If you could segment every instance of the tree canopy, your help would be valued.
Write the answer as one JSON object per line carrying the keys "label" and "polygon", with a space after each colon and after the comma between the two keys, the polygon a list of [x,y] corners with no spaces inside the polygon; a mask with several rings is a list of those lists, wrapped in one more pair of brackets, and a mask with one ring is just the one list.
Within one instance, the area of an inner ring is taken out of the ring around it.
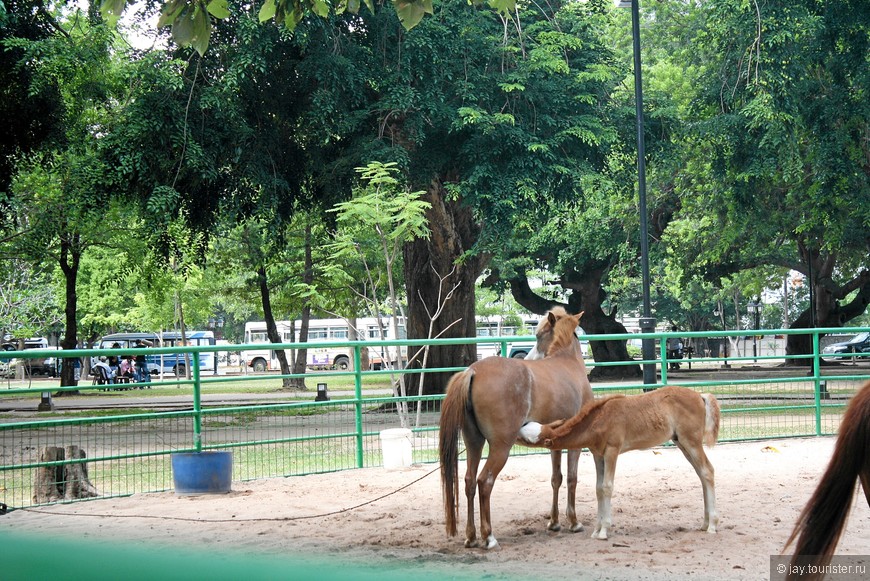
{"label": "tree canopy", "polygon": [[[537,5],[494,2],[487,6],[420,0],[378,4],[268,1],[257,5],[231,1],[177,0],[164,4],[161,24],[171,25],[177,43],[145,52],[126,49],[94,7],[84,13],[44,2],[4,1],[1,83],[9,140],[0,146],[0,257],[27,263],[15,284],[18,303],[41,281],[52,280],[70,344],[113,327],[176,317],[174,304],[199,321],[211,313],[291,317],[317,306],[351,316],[358,307],[344,291],[360,271],[359,256],[335,253],[335,208],[362,188],[355,167],[394,167],[400,188],[419,192],[428,235],[403,242],[401,261],[411,338],[429,336],[428,310],[449,273],[455,298],[442,319],[452,337],[473,335],[477,280],[538,313],[559,302],[583,311],[586,332],[619,332],[619,317],[636,311],[640,301],[635,135],[628,16],[604,0]],[[694,329],[714,324],[713,311],[732,304],[735,326],[745,303],[800,272],[811,290],[786,325],[845,325],[866,311],[870,290],[870,148],[868,142],[870,7],[862,2],[812,0],[754,5],[736,0],[714,0],[702,3],[662,2],[644,4],[642,38],[654,309],[660,321]],[[432,353],[431,365],[465,365],[477,358],[473,350],[460,346]],[[615,344],[595,353],[596,359],[627,358],[627,351]],[[104,2],[104,13],[119,14],[127,3]],[[534,289],[531,278],[542,273],[546,286]]]}

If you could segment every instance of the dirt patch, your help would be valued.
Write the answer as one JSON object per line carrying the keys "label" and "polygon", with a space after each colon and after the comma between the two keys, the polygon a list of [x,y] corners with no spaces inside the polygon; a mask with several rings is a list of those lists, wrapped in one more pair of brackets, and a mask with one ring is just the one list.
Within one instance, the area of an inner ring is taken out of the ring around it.
{"label": "dirt patch", "polygon": [[[769,556],[780,552],[801,508],[809,497],[833,450],[833,437],[720,444],[708,452],[716,471],[716,491],[720,524],[718,534],[701,533],[703,506],[700,482],[688,462],[672,447],[623,454],[618,463],[613,500],[614,527],[608,541],[589,539],[596,511],[593,462],[587,453],[581,460],[577,511],[587,530],[580,533],[546,531],[550,493],[549,459],[545,456],[511,457],[495,486],[492,501],[494,532],[500,543],[500,550],[464,549],[462,536],[450,538],[445,535],[438,465],[429,464],[393,471],[376,468],[290,478],[234,483],[231,494],[210,496],[181,496],[170,493],[146,494],[14,512],[3,517],[6,531],[132,541],[140,545],[199,547],[214,554],[234,551],[304,557],[327,564],[339,561],[393,570],[407,568],[409,573],[500,578],[542,578],[549,576],[639,581],[649,579],[755,580],[768,578]],[[870,511],[863,500],[856,503],[837,554],[867,554],[870,550]],[[463,499],[461,529],[466,512]]]}

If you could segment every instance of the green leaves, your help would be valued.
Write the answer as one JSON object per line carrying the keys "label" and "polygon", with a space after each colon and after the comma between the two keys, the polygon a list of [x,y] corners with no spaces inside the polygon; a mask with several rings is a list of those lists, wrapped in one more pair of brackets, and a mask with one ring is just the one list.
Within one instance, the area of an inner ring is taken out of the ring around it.
{"label": "green leaves", "polygon": [[[168,0],[164,5],[158,21],[158,27],[171,26],[171,33],[175,42],[184,47],[193,47],[201,56],[207,51],[212,27],[210,17],[225,19],[230,15],[227,0]],[[303,18],[310,14],[323,18],[331,14],[358,13],[361,6],[360,0],[339,0],[333,5],[327,0],[265,0],[258,11],[258,17],[261,23],[272,19],[293,31]],[[393,5],[401,23],[406,30],[411,30],[428,14],[433,14],[433,0],[393,0]],[[101,11],[110,23],[116,23],[130,0],[102,0]],[[487,5],[501,13],[515,10],[515,0],[488,0]],[[364,0],[366,7],[374,13],[375,6],[372,0]],[[469,0],[470,4],[481,5],[484,0]]]}
{"label": "green leaves", "polygon": [[216,18],[222,19],[226,18],[230,15],[227,3],[227,0],[213,0],[207,4],[207,9],[210,14]]}
{"label": "green leaves", "polygon": [[433,14],[432,0],[394,0],[393,4],[400,21],[405,29],[409,30],[416,26],[421,21],[425,14]]}
{"label": "green leaves", "polygon": [[117,22],[126,6],[128,0],[103,0],[100,6],[100,10],[108,22],[113,25]]}
{"label": "green leaves", "polygon": [[158,21],[158,27],[171,26],[171,33],[174,40],[181,46],[192,46],[201,56],[207,51],[211,30],[211,20],[209,15],[219,18],[225,18],[229,16],[229,12],[226,0],[193,0],[170,0],[164,6]]}

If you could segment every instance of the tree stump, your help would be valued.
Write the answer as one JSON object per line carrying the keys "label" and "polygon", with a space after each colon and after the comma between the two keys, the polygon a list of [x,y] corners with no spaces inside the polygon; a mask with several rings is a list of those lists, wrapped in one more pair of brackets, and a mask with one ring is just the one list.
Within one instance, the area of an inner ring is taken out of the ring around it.
{"label": "tree stump", "polygon": [[[63,479],[63,465],[53,465],[51,466],[41,466],[37,468],[34,480],[34,487],[33,502],[37,504],[55,502],[63,498],[63,494],[61,490]],[[64,458],[64,449],[59,447],[50,446],[42,448],[39,455],[39,462],[51,462],[62,461]]]}
{"label": "tree stump", "polygon": [[[98,496],[97,490],[89,480],[86,462],[79,463],[69,463],[64,466],[64,499],[69,500],[94,497]],[[80,460],[86,458],[86,452],[79,447],[74,445],[65,447],[65,455],[67,460]]]}
{"label": "tree stump", "polygon": [[[97,491],[89,479],[86,462],[75,462],[66,464],[50,466],[42,466],[37,468],[34,480],[34,488],[33,501],[37,504],[56,502],[63,499],[72,500],[99,496]],[[48,446],[41,449],[39,457],[39,462],[58,462],[66,460],[82,460],[87,457],[85,451],[77,446],[69,446],[65,448]]]}

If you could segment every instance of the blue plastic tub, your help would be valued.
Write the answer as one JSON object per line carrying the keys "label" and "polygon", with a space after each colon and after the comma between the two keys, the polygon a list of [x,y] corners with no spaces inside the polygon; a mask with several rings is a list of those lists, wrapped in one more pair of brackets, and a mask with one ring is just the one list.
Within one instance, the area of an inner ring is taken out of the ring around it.
{"label": "blue plastic tub", "polygon": [[228,451],[204,451],[206,452],[183,453],[172,453],[171,462],[174,486],[176,494],[217,494],[230,492],[232,476],[232,453]]}

